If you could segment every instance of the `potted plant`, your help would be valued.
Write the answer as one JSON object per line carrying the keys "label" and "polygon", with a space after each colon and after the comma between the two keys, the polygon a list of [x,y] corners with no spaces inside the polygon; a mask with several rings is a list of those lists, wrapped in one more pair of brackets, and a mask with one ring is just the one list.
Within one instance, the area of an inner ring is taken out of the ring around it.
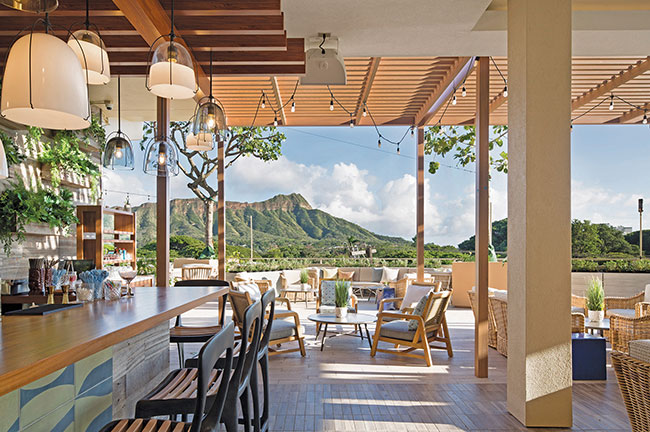
{"label": "potted plant", "polygon": [[309,275],[307,270],[303,269],[300,274],[300,282],[304,291],[306,291],[310,290],[311,286],[309,284]]}
{"label": "potted plant", "polygon": [[335,309],[336,317],[339,318],[345,317],[347,314],[347,310],[349,299],[349,293],[348,282],[341,280],[337,280],[335,283]]}
{"label": "potted plant", "polygon": [[601,280],[594,277],[590,279],[586,292],[586,303],[588,311],[588,317],[590,321],[602,321],[604,318],[604,292]]}

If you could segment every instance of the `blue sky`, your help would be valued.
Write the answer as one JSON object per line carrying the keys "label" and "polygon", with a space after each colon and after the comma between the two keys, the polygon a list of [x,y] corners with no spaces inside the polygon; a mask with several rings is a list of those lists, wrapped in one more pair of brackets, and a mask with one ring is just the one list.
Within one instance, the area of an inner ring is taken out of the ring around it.
{"label": "blue sky", "polygon": [[[287,137],[282,148],[283,156],[276,162],[264,163],[250,158],[240,159],[226,173],[226,195],[228,200],[253,202],[267,199],[279,193],[301,192],[313,206],[361,225],[375,232],[412,238],[415,228],[415,140],[408,132],[398,155],[395,146],[385,142],[378,149],[376,131],[370,127],[331,127],[327,128],[281,128]],[[572,217],[638,228],[637,199],[646,193],[650,178],[647,168],[650,161],[650,130],[647,126],[575,126],[572,135]],[[434,175],[426,174],[425,241],[441,244],[457,244],[473,233],[474,219],[474,174],[472,165],[465,170],[443,167]],[[150,200],[155,201],[154,178],[141,173],[141,152],[136,151],[138,165],[133,173],[110,172],[105,175],[104,188],[109,190],[105,198],[108,205],[123,204],[125,194],[110,191],[130,191],[132,204],[138,204],[148,199],[134,194],[152,194]],[[494,220],[506,217],[507,201],[506,175],[494,172],[491,187]],[[181,174],[171,182],[172,197],[192,197],[186,186],[187,180]],[[381,134],[397,142],[408,129],[404,127],[381,127]],[[455,167],[455,161],[449,157],[438,161]]]}

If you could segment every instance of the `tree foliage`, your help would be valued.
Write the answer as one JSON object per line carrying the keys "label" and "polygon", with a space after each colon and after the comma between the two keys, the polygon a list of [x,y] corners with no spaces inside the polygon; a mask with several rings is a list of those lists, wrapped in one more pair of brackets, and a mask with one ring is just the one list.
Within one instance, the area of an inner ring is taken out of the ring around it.
{"label": "tree foliage", "polygon": [[[464,167],[475,162],[476,158],[476,135],[474,126],[448,126],[436,125],[425,129],[425,154],[443,157],[449,154],[454,158],[459,166]],[[496,125],[491,127],[493,138],[489,141],[490,159],[490,166],[500,172],[508,173],[508,156],[507,151],[503,150],[499,153],[498,157],[493,157],[493,150],[496,148],[504,148],[507,131],[507,126],[500,125]],[[429,163],[429,172],[434,175],[440,167],[440,163],[434,160]]]}

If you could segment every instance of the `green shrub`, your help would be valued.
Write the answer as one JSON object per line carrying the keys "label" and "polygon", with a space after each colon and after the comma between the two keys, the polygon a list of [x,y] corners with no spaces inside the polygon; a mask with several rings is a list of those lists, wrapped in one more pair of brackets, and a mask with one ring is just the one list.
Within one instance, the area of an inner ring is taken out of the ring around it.
{"label": "green shrub", "polygon": [[341,308],[347,307],[349,299],[349,292],[348,283],[342,280],[337,280],[335,283],[335,306]]}
{"label": "green shrub", "polygon": [[604,308],[604,292],[601,279],[593,277],[589,280],[588,285],[586,292],[586,303],[588,310],[595,311],[602,311]]}

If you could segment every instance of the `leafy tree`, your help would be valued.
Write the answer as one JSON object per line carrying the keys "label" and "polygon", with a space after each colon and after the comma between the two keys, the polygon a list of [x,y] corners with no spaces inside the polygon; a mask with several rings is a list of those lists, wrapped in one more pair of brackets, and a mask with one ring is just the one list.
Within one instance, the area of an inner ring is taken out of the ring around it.
{"label": "leafy tree", "polygon": [[[636,248],[636,253],[638,254],[639,235],[639,231],[635,231],[625,235],[625,240]],[[650,254],[650,230],[643,230],[643,252],[644,256]]]}
{"label": "leafy tree", "polygon": [[[171,122],[170,127],[170,138],[185,158],[187,165],[179,163],[181,171],[191,180],[187,186],[204,204],[205,212],[205,245],[212,246],[214,235],[213,227],[214,223],[214,205],[218,192],[216,185],[216,181],[211,185],[208,178],[217,170],[218,160],[216,152],[204,152],[188,150],[185,146],[187,136],[190,132],[191,122],[185,121],[183,122]],[[229,167],[237,160],[242,157],[253,157],[266,161],[277,160],[281,154],[281,144],[286,139],[285,135],[279,132],[273,127],[231,127],[225,138],[225,168]],[[143,139],[140,144],[144,148],[149,141],[155,139],[156,133],[156,122],[146,122],[143,126]]]}
{"label": "leafy tree", "polygon": [[598,234],[599,234],[597,226],[586,220],[584,221],[574,220],[572,223],[572,251],[574,256],[582,256],[580,257],[590,256],[594,257],[600,255],[603,248],[603,243]]}
{"label": "leafy tree", "polygon": [[[507,251],[507,218],[492,222],[492,245],[496,251]],[[473,251],[475,248],[475,236],[471,236],[469,239],[462,242],[458,245],[458,248],[463,251]]]}
{"label": "leafy tree", "polygon": [[[475,162],[476,158],[475,148],[476,135],[474,126],[448,126],[436,125],[426,129],[424,137],[425,139],[425,154],[429,155],[444,156],[451,154],[459,166],[464,167]],[[508,131],[507,126],[500,125],[496,125],[491,127],[494,138],[489,141],[490,159],[490,166],[500,172],[508,173],[508,155],[505,150],[501,151],[498,158],[493,158],[492,151],[495,147],[503,148],[505,143],[504,138]],[[440,163],[434,160],[429,165],[429,172],[434,175],[440,167]]]}
{"label": "leafy tree", "polygon": [[[603,248],[601,252],[606,255],[619,254],[634,255],[638,255],[638,246],[630,243],[622,232],[608,224],[597,224],[598,235],[603,244]],[[638,234],[637,236],[637,245],[638,243]]]}

